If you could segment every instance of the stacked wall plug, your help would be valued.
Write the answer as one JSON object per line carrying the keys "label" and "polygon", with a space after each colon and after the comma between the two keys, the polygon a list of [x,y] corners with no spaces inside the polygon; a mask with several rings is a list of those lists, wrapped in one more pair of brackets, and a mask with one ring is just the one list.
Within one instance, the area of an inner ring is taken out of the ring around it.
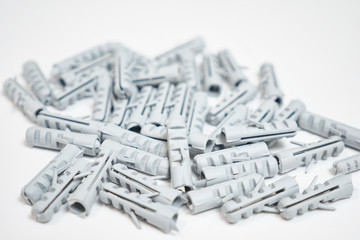
{"label": "stacked wall plug", "polygon": [[[300,186],[294,177],[286,174],[301,167],[309,173],[318,161],[330,162],[341,155],[346,146],[360,151],[360,129],[336,121],[310,112],[300,99],[289,99],[289,104],[284,106],[286,89],[281,89],[273,64],[266,63],[259,67],[259,76],[256,80],[247,76],[247,67],[243,65],[245,59],[237,59],[237,54],[228,49],[221,49],[217,52],[209,52],[203,38],[198,37],[151,58],[133,50],[120,43],[105,43],[88,49],[54,64],[49,77],[34,60],[23,64],[21,75],[26,85],[21,84],[21,79],[11,78],[6,80],[3,87],[5,94],[34,125],[26,131],[26,143],[32,147],[57,150],[56,156],[19,190],[23,201],[31,207],[32,217],[39,222],[48,222],[62,208],[67,208],[71,213],[84,217],[93,217],[91,213],[92,206],[97,202],[113,207],[128,215],[139,229],[143,221],[167,233],[173,230],[179,231],[176,220],[181,219],[181,211],[186,209],[194,215],[217,208],[231,224],[240,222],[253,215],[269,212],[288,220],[312,210],[320,209],[333,210],[332,202],[351,197],[353,190],[353,184],[348,174],[355,174],[360,168],[360,154],[338,159],[333,162],[334,177],[316,185],[316,178],[307,186]],[[91,118],[76,117],[61,112],[85,99],[92,99]],[[296,139],[299,130],[304,130],[322,137],[320,141],[303,143]],[[273,151],[279,141],[294,143],[293,147]]]}

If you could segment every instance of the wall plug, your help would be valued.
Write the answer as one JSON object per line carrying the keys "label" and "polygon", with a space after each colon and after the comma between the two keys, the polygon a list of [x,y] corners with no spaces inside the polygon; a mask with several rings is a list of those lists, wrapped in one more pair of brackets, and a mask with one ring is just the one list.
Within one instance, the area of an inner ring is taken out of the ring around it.
{"label": "wall plug", "polygon": [[328,180],[323,184],[319,184],[315,185],[317,180],[317,175],[314,179],[308,188],[301,193],[297,193],[293,196],[289,197],[285,197],[280,200],[277,206],[279,210],[282,217],[288,220],[294,218],[298,214],[302,215],[309,210],[321,209],[326,210],[334,210],[336,209],[328,204],[342,199],[351,197],[353,191],[353,187],[351,179],[347,176],[343,175],[339,175],[332,178]]}
{"label": "wall plug", "polygon": [[193,214],[194,214],[222,206],[223,204],[232,199],[249,193],[256,187],[256,183],[260,181],[263,177],[257,174],[251,174],[237,179],[221,183],[207,187],[191,191],[187,193],[188,201],[188,207]]}
{"label": "wall plug", "polygon": [[270,153],[267,146],[264,142],[260,142],[253,144],[249,144],[232,148],[221,150],[203,154],[196,155],[194,158],[194,171],[201,175],[201,170],[206,167],[213,166],[219,166],[234,163],[240,161],[254,159],[262,157],[268,156]]}
{"label": "wall plug", "polygon": [[102,202],[106,204],[112,204],[116,208],[122,210],[129,215],[134,222],[138,228],[142,228],[139,219],[142,219],[166,233],[170,232],[173,229],[177,229],[176,225],[176,221],[178,216],[178,209],[174,207],[160,203],[154,202],[149,198],[138,193],[130,192],[125,188],[120,187],[112,183],[106,183],[101,190],[99,195]]}
{"label": "wall plug", "polygon": [[[125,165],[121,164],[115,164],[112,168],[109,174],[110,180],[119,185],[133,192],[139,192],[142,194],[148,194],[147,196],[151,198],[154,201],[173,206],[178,207],[184,203],[186,203],[186,199],[183,198],[181,192],[172,188],[160,185],[157,185],[155,179],[139,172],[129,169]],[[164,178],[164,176],[161,177]]]}
{"label": "wall plug", "polygon": [[268,186],[265,185],[263,181],[258,182],[254,190],[244,196],[241,196],[224,204],[221,210],[224,215],[226,220],[231,223],[235,223],[244,218],[248,218],[254,213],[265,212],[278,213],[277,208],[273,206],[283,198],[287,196],[291,196],[298,192],[299,190],[297,182],[291,177],[286,176],[277,181],[274,182]]}
{"label": "wall plug", "polygon": [[264,141],[268,142],[275,139],[279,139],[285,137],[295,137],[297,129],[297,125],[295,121],[291,120],[286,120],[284,121],[274,121],[270,123],[266,123],[252,122],[256,126],[247,125],[249,126],[243,125],[228,126],[223,128],[219,138],[222,144],[226,147],[239,145],[253,142]]}
{"label": "wall plug", "polygon": [[197,188],[201,187],[205,187],[231,180],[248,175],[249,174],[256,173],[261,175],[266,178],[274,177],[279,172],[277,160],[274,157],[270,156],[255,159],[217,166],[205,167],[201,169],[201,173],[200,175],[202,179],[194,182],[194,183]]}
{"label": "wall plug", "polygon": [[306,173],[310,170],[311,166],[321,159],[324,160],[331,156],[336,157],[342,152],[344,148],[344,144],[339,137],[333,136],[328,139],[322,140],[317,142],[304,145],[300,147],[282,151],[274,154],[274,158],[275,157],[279,163],[279,172],[282,173],[288,172],[301,166],[306,166]]}

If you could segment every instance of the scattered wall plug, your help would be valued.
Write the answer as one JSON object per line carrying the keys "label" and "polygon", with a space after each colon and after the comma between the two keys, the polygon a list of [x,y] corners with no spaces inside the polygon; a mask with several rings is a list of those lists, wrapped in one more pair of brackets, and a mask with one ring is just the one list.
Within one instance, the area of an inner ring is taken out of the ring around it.
{"label": "scattered wall plug", "polygon": [[141,134],[145,136],[160,140],[167,140],[167,130],[166,126],[157,126],[154,124],[147,124],[141,128]]}
{"label": "scattered wall plug", "polygon": [[325,160],[331,156],[336,157],[342,152],[344,148],[344,144],[340,137],[334,136],[327,139],[325,139],[318,142],[307,144],[298,148],[291,149],[282,151],[274,154],[274,158],[275,157],[279,163],[279,172],[282,173],[288,172],[301,166],[305,166],[306,168],[305,172],[308,172],[313,164],[314,164],[320,159]]}
{"label": "scattered wall plug", "polygon": [[181,54],[180,60],[181,66],[180,64],[181,70],[181,79],[189,85],[194,89],[199,90],[201,89],[201,85],[197,67],[196,62],[196,54],[190,51],[186,51]]}
{"label": "scattered wall plug", "polygon": [[187,193],[188,201],[188,207],[193,214],[199,213],[208,210],[221,206],[228,201],[239,196],[247,194],[255,189],[257,183],[262,181],[263,177],[257,174],[251,174],[246,176],[229,181],[217,184],[212,186],[199,189],[191,191]]}
{"label": "scattered wall plug", "polygon": [[51,149],[60,150],[68,144],[72,144],[77,146],[83,151],[85,155],[95,156],[99,153],[100,143],[96,135],[92,134],[84,134],[67,131],[58,130],[39,127],[31,127],[27,129],[26,136],[26,140],[29,145],[32,146]]}
{"label": "scattered wall plug", "polygon": [[194,158],[194,171],[201,175],[201,170],[206,167],[215,166],[219,166],[239,162],[245,161],[262,157],[269,156],[270,153],[267,146],[265,142],[260,142],[252,144],[248,144],[232,148],[221,150],[203,154],[196,155]]}
{"label": "scattered wall plug", "polygon": [[301,193],[297,193],[293,196],[288,196],[280,200],[277,206],[279,210],[282,217],[288,220],[294,218],[298,214],[302,215],[309,210],[321,209],[326,210],[334,210],[336,209],[328,204],[342,199],[351,197],[353,191],[353,187],[351,179],[347,176],[343,175],[339,175],[332,178],[328,180],[322,184],[316,184],[317,176],[313,181],[308,188]]}
{"label": "scattered wall plug", "polygon": [[87,134],[98,134],[100,130],[105,124],[101,122],[89,120],[84,120],[77,118],[55,113],[51,113],[46,111],[43,111],[38,114],[37,120],[37,124],[43,127],[61,130],[70,130],[71,132],[75,132]]}
{"label": "scattered wall plug", "polygon": [[70,211],[80,216],[89,215],[92,206],[95,202],[98,194],[103,184],[108,178],[108,173],[113,165],[117,163],[116,152],[110,148],[107,147],[107,143],[106,140],[101,147],[99,155],[96,159],[92,164],[88,174],[79,185],[73,193],[68,199],[68,202]]}
{"label": "scattered wall plug", "polygon": [[284,108],[275,116],[275,120],[283,121],[284,120],[291,120],[298,121],[298,120],[303,111],[304,112],[306,108],[304,103],[302,101],[298,100],[293,100]]}
{"label": "scattered wall plug", "polygon": [[188,116],[187,123],[188,141],[190,148],[191,153],[200,153],[209,152],[212,150],[214,143],[213,139],[210,139],[207,134],[203,134],[203,128],[205,124],[205,121],[207,113],[208,106],[207,105],[207,94],[204,92],[198,92],[194,94]]}
{"label": "scattered wall plug", "polygon": [[146,123],[151,124],[153,124],[157,126],[165,126],[169,113],[169,107],[168,105],[171,99],[174,89],[174,85],[168,82],[164,82],[159,85],[155,93],[148,104],[150,106],[151,110],[149,116],[149,117],[146,122]]}
{"label": "scattered wall plug", "polygon": [[192,179],[191,170],[191,165],[187,135],[186,127],[185,122],[182,118],[170,118],[167,124],[167,133],[168,137],[167,141],[169,152],[170,171],[171,177],[171,184],[172,188],[188,191],[194,188]]}
{"label": "scattered wall plug", "polygon": [[112,124],[107,124],[101,129],[100,134],[102,140],[111,139],[117,141],[122,144],[128,146],[153,154],[163,157],[167,157],[168,155],[167,142],[159,140],[150,138],[142,135],[135,132],[131,131],[125,129]]}
{"label": "scattered wall plug", "polygon": [[144,151],[131,147],[129,147],[115,141],[108,139],[110,140],[105,140],[102,144],[103,148],[111,149],[112,151],[116,152],[116,156],[118,163],[122,163],[128,167],[142,172],[150,175],[157,176],[170,177],[169,168],[169,159],[155,155],[148,152]]}
{"label": "scattered wall plug", "polygon": [[254,112],[250,114],[249,119],[252,122],[267,123],[272,121],[278,109],[278,105],[275,101],[271,100],[264,100]]}
{"label": "scattered wall plug", "polygon": [[231,53],[229,49],[224,49],[218,53],[218,59],[219,57],[221,67],[225,70],[226,75],[225,75],[227,80],[234,86],[238,86],[244,82],[247,82],[248,80],[243,71],[246,68],[239,65]]}
{"label": "scattered wall plug", "polygon": [[52,217],[61,207],[65,203],[66,203],[69,196],[76,188],[80,183],[83,177],[82,174],[87,172],[90,166],[89,162],[82,158],[78,158],[69,168],[68,167],[62,175],[58,177],[54,174],[55,178],[52,179],[52,183],[50,187],[46,193],[42,195],[41,199],[35,203],[32,207],[31,215],[39,222],[48,222]]}
{"label": "scattered wall plug", "polygon": [[268,186],[265,185],[263,181],[259,181],[253,191],[244,196],[241,196],[233,200],[227,202],[222,206],[221,210],[225,217],[226,221],[231,223],[235,223],[239,221],[243,218],[247,218],[256,213],[263,212],[278,213],[277,209],[274,205],[280,201],[284,197],[292,196],[300,190],[297,183],[292,177],[286,176],[279,180],[274,182]]}
{"label": "scattered wall plug", "polygon": [[167,233],[174,229],[177,230],[176,223],[178,215],[178,209],[174,207],[160,203],[151,201],[151,198],[146,197],[146,194],[140,194],[132,192],[113,183],[106,183],[101,191],[99,195],[102,202],[106,204],[110,204],[114,207],[118,209],[122,210],[130,216],[132,220],[138,228],[141,228],[141,224],[139,220],[141,219]]}
{"label": "scattered wall plug", "polygon": [[221,68],[220,67],[219,60],[216,56],[212,54],[209,54],[204,56],[202,68],[203,68],[205,91],[209,93],[209,95],[215,96],[219,96],[222,90],[223,78],[223,72]]}
{"label": "scattered wall plug", "polygon": [[185,120],[186,122],[188,112],[190,107],[192,95],[193,95],[194,91],[187,83],[181,83],[176,86],[176,87],[173,92],[172,97],[168,105],[170,108],[170,113],[169,118],[175,118],[179,117]]}
{"label": "scattered wall plug", "polygon": [[336,161],[333,164],[333,168],[334,172],[336,175],[341,174],[346,174],[354,172],[360,170],[360,154],[356,154],[347,158]]}
{"label": "scattered wall plug", "polygon": [[129,98],[134,95],[136,94],[137,90],[136,86],[132,84],[132,79],[131,64],[133,64],[134,59],[131,57],[129,53],[125,53],[123,52],[115,56],[115,60],[113,69],[114,81],[114,90],[113,88],[114,95],[118,98]]}
{"label": "scattered wall plug", "polygon": [[4,91],[7,97],[22,111],[24,115],[34,122],[37,122],[37,117],[41,111],[43,111],[45,108],[43,104],[32,96],[17,82],[15,78],[10,78],[5,81],[4,86]]}
{"label": "scattered wall plug", "polygon": [[149,195],[153,201],[162,203],[168,205],[178,207],[187,201],[182,196],[182,192],[162,185],[158,185],[154,179],[136,171],[129,169],[123,164],[115,164],[109,173],[110,179],[114,183],[118,184],[132,192],[141,192],[139,193]]}
{"label": "scattered wall plug", "polygon": [[172,64],[168,66],[164,66],[157,69],[148,73],[144,73],[139,75],[139,76],[133,78],[132,81],[138,87],[150,85],[152,86],[156,86],[164,82],[178,83],[181,81],[180,74],[180,68],[178,64]]}
{"label": "scattered wall plug", "polygon": [[140,91],[133,96],[131,97],[130,102],[127,107],[127,110],[130,116],[126,119],[124,124],[125,128],[139,133],[142,127],[145,123],[148,117],[150,110],[148,106],[150,100],[155,93],[155,89],[151,86],[144,86]]}
{"label": "scattered wall plug", "polygon": [[95,60],[103,56],[112,52],[112,44],[108,43],[106,44],[105,44],[93,47],[71,57],[59,62],[54,64],[52,70],[51,75],[56,78],[60,78],[61,75],[68,71],[78,68],[83,65],[90,61]]}
{"label": "scattered wall plug", "polygon": [[55,178],[69,167],[75,159],[82,157],[83,152],[79,148],[71,144],[69,144],[64,147],[64,149],[58,153],[56,157],[51,160],[29,183],[24,186],[21,191],[21,197],[27,204],[32,205],[39,200],[40,200],[43,194],[46,193],[51,186],[55,174]]}
{"label": "scattered wall plug", "polygon": [[159,66],[164,66],[176,63],[179,59],[179,55],[180,56],[186,52],[190,52],[194,54],[196,54],[202,52],[205,47],[205,42],[203,38],[199,37],[197,37],[170,50],[163,53],[163,54],[159,55],[154,59],[155,63]]}
{"label": "scattered wall plug", "polygon": [[62,74],[60,78],[58,80],[61,86],[66,87],[70,87],[74,85],[76,85],[80,82],[85,81],[83,80],[88,78],[87,77],[100,69],[110,69],[111,64],[113,61],[113,54],[106,54],[106,55],[86,63],[80,67],[74,69],[66,72]]}
{"label": "scattered wall plug", "polygon": [[217,166],[205,167],[201,169],[201,174],[202,179],[194,182],[194,183],[197,188],[202,187],[209,186],[223,182],[235,179],[254,173],[260,174],[265,178],[274,177],[279,171],[278,167],[278,163],[276,159],[271,156],[250,160]]}
{"label": "scattered wall plug", "polygon": [[247,103],[255,97],[257,91],[257,87],[249,82],[246,82],[240,86],[238,86],[235,90],[230,92],[229,96],[228,96],[221,100],[222,101],[213,108],[211,108],[208,114],[207,119],[210,124],[216,125],[225,118],[228,114],[234,110],[236,106]]}
{"label": "scattered wall plug", "polygon": [[283,121],[274,121],[270,123],[265,123],[261,124],[254,121],[255,126],[251,125],[249,126],[243,125],[227,126],[223,128],[221,133],[219,137],[220,142],[225,146],[230,146],[241,145],[247,143],[262,141],[270,141],[275,139],[279,139],[285,137],[294,137],[298,128],[296,122],[292,120],[287,120]]}
{"label": "scattered wall plug", "polygon": [[99,69],[96,73],[99,77],[97,82],[96,91],[93,109],[92,114],[92,119],[94,120],[103,122],[107,120],[109,115],[110,115],[111,105],[112,80],[110,77],[109,72],[104,69]]}
{"label": "scattered wall plug", "polygon": [[79,99],[83,98],[85,92],[94,89],[96,84],[97,84],[99,77],[99,76],[95,74],[91,74],[88,76],[84,78],[87,78],[81,81],[78,81],[71,86],[67,87],[63,92],[63,90],[57,91],[53,90],[52,101],[52,105],[56,108],[60,110],[64,109],[70,105],[74,104]]}
{"label": "scattered wall plug", "polygon": [[51,89],[48,81],[45,77],[43,73],[36,62],[34,61],[27,61],[23,66],[23,76],[26,81],[29,85],[32,91],[35,95],[39,101],[46,105],[50,103],[51,99],[52,89]]}
{"label": "scattered wall plug", "polygon": [[284,94],[279,88],[273,65],[270,63],[266,63],[261,66],[260,71],[260,75],[261,79],[260,84],[260,88],[262,93],[262,97],[265,99],[271,99],[278,103],[280,105],[281,105],[283,101]]}
{"label": "scattered wall plug", "polygon": [[231,126],[236,125],[242,123],[246,123],[247,119],[248,119],[249,111],[248,107],[244,105],[238,105],[238,106],[234,108],[234,110],[227,115],[221,122],[219,122],[209,135],[209,138],[214,140],[216,145],[220,145],[221,143],[218,138],[222,130],[225,126]]}
{"label": "scattered wall plug", "polygon": [[324,137],[328,137],[333,135],[340,136],[344,142],[346,146],[353,148],[360,151],[360,129],[355,128],[339,122],[305,111],[301,115],[298,121],[299,127],[305,130],[316,134]]}
{"label": "scattered wall plug", "polygon": [[120,126],[124,123],[128,102],[129,104],[129,99],[123,98],[125,99],[113,100],[112,103],[113,103],[112,106],[113,108],[109,118],[108,122],[118,126]]}

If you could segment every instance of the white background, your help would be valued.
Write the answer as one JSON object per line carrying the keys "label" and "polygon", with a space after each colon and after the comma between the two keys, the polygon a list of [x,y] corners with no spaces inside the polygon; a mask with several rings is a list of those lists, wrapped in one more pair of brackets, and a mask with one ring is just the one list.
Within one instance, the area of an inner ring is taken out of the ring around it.
{"label": "white background", "polygon": [[[305,102],[309,110],[360,128],[359,100],[360,74],[360,1],[173,1],[10,1],[0,0],[0,78],[1,88],[5,79],[20,73],[23,61],[35,59],[45,72],[49,74],[52,64],[89,47],[109,41],[120,41],[132,48],[149,56],[153,56],[195,36],[201,35],[206,39],[209,50],[216,51],[226,47],[230,48],[240,63],[249,67],[248,74],[254,82],[258,81],[256,75],[260,65],[266,60],[275,64],[280,86],[286,94],[286,102],[298,97]],[[137,229],[128,216],[107,206],[95,204],[89,217],[84,219],[62,210],[47,224],[37,223],[30,215],[31,208],[20,199],[20,190],[57,152],[40,149],[30,149],[25,143],[25,130],[32,125],[2,93],[0,97],[1,120],[0,129],[0,239],[71,239],[75,238],[94,239],[164,239],[170,237],[193,239],[223,239],[227,238],[246,239],[359,239],[360,206],[359,201],[360,173],[353,173],[354,191],[353,198],[332,204],[338,209],[334,212],[318,211],[309,212],[290,221],[283,220],[280,216],[265,213],[257,214],[234,225],[228,224],[217,210],[211,211],[193,216],[185,208],[181,209],[178,223],[179,231],[167,235],[144,223],[141,231]],[[296,175],[302,189],[307,186],[315,175],[320,174],[319,182],[323,182],[332,176],[331,166],[334,159],[319,162],[306,176],[302,168],[289,174]],[[313,141],[321,138],[300,132],[296,140]],[[353,154],[354,150],[345,150],[341,157]],[[285,145],[288,140],[283,140],[279,143]]]}

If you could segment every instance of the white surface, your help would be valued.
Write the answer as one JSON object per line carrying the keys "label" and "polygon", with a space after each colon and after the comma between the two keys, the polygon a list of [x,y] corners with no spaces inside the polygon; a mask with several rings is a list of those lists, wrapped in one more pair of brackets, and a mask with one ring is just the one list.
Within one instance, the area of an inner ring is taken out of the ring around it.
{"label": "white surface", "polygon": [[[8,77],[19,73],[23,62],[30,59],[35,59],[48,74],[53,63],[96,44],[109,41],[119,41],[149,56],[153,56],[198,34],[204,37],[211,51],[217,51],[224,47],[230,48],[240,63],[249,67],[248,74],[255,83],[259,65],[265,61],[274,62],[281,87],[286,94],[286,103],[293,98],[302,98],[309,110],[360,128],[359,100],[360,74],[360,13],[360,1],[352,1],[168,1],[10,1],[0,0],[0,85]],[[92,239],[163,239],[173,236],[190,239],[221,239],[230,238],[253,239],[359,239],[360,206],[359,202],[360,172],[352,174],[355,188],[353,198],[333,203],[338,208],[336,212],[314,211],[289,221],[283,220],[280,216],[264,213],[255,215],[234,225],[228,224],[217,210],[193,216],[184,208],[180,213],[178,224],[180,231],[167,235],[144,223],[142,232],[137,229],[128,216],[114,209],[99,204],[94,206],[89,217],[83,219],[63,210],[47,224],[37,223],[30,215],[31,208],[20,199],[20,190],[57,152],[30,148],[25,143],[25,130],[34,125],[1,94],[1,112],[0,219],[0,239],[71,239],[75,238]],[[310,183],[314,175],[319,174],[321,183],[331,176],[330,168],[334,159],[318,163],[306,176],[302,168],[289,174],[296,175],[302,189]],[[295,140],[312,141],[319,138],[300,132]],[[345,157],[355,152],[347,149],[341,156]]]}

